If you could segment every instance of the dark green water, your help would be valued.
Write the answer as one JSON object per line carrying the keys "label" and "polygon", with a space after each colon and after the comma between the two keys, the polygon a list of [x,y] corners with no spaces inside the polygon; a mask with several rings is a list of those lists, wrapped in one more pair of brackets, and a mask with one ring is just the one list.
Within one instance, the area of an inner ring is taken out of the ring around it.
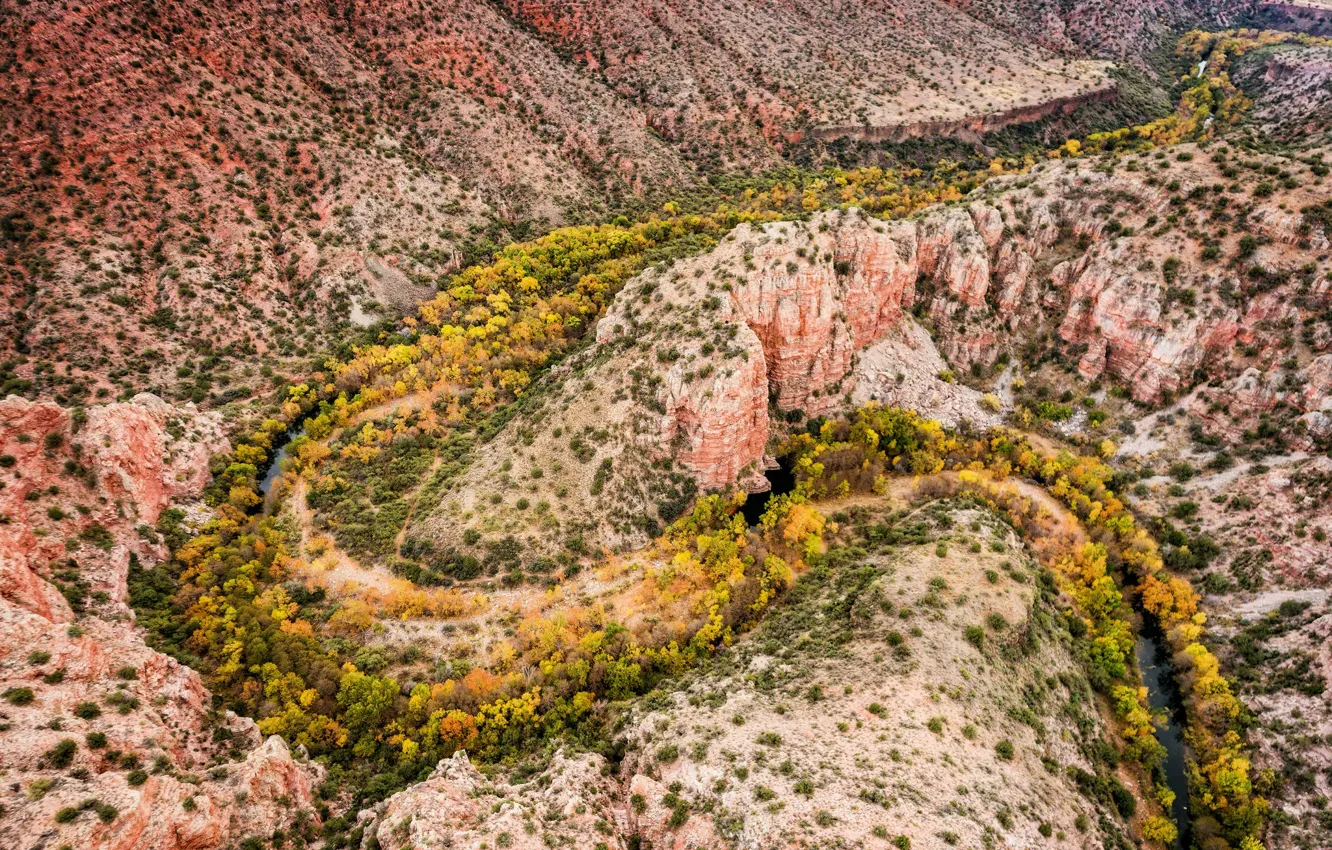
{"label": "dark green water", "polygon": [[1176,687],[1168,648],[1155,626],[1145,626],[1141,629],[1136,645],[1136,653],[1144,684],[1148,690],[1148,701],[1153,713],[1166,719],[1165,725],[1156,727],[1156,738],[1163,746],[1166,754],[1162,765],[1168,786],[1176,795],[1170,812],[1179,830],[1179,835],[1173,847],[1182,850],[1190,845],[1191,820],[1189,811],[1185,745],[1183,735],[1183,705]]}

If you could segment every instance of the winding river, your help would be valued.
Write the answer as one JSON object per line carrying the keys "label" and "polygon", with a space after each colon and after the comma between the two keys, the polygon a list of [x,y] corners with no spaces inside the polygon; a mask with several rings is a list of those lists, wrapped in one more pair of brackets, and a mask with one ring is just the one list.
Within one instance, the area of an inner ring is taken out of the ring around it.
{"label": "winding river", "polygon": [[1166,723],[1156,729],[1156,737],[1166,751],[1162,766],[1168,787],[1176,794],[1170,813],[1180,832],[1173,848],[1180,850],[1190,846],[1191,817],[1189,812],[1186,755],[1183,733],[1183,705],[1174,678],[1169,649],[1155,624],[1145,624],[1140,630],[1136,645],[1136,654],[1144,685],[1148,690],[1148,703],[1154,714],[1165,717]]}

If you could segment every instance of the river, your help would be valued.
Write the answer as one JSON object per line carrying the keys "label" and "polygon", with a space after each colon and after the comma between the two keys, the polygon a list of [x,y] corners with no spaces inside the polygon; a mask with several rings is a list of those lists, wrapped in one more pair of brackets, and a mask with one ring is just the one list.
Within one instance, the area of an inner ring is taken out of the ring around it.
{"label": "river", "polygon": [[1155,735],[1166,751],[1163,766],[1167,785],[1176,795],[1170,813],[1179,830],[1179,835],[1173,847],[1177,850],[1190,846],[1190,819],[1186,762],[1186,751],[1183,734],[1183,705],[1174,681],[1169,649],[1158,629],[1153,624],[1144,624],[1140,630],[1136,645],[1136,654],[1144,685],[1148,690],[1148,701],[1153,713],[1166,719],[1165,725],[1157,728]]}
{"label": "river", "polygon": [[264,472],[259,484],[260,493],[266,497],[271,490],[276,480],[281,474],[282,470],[281,466],[283,461],[289,456],[289,447],[293,439],[300,434],[302,428],[301,423],[297,423],[294,428],[284,433]]}
{"label": "river", "polygon": [[757,525],[772,496],[784,494],[793,491],[795,484],[795,478],[793,473],[784,467],[779,467],[765,472],[765,476],[771,485],[770,489],[766,492],[750,494],[741,508],[741,512],[749,526]]}

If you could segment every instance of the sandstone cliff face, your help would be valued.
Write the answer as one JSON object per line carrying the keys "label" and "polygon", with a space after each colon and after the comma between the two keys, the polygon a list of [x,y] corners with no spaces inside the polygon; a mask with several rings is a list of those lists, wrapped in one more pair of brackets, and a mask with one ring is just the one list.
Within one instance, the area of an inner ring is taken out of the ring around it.
{"label": "sandstone cliff face", "polygon": [[742,244],[752,238],[758,242],[749,261],[757,270],[742,276],[729,295],[734,312],[761,343],[766,363],[766,381],[778,406],[785,410],[800,409],[815,415],[839,406],[837,391],[852,367],[855,353],[879,338],[901,321],[904,305],[911,302],[919,269],[915,229],[909,225],[876,229],[859,220],[822,227],[832,219],[820,218],[814,228],[794,234],[790,240],[776,240],[746,231],[736,235]]}
{"label": "sandstone cliff face", "polygon": [[[820,214],[809,222],[782,222],[759,227],[741,226],[709,255],[680,262],[662,281],[651,271],[625,289],[598,326],[598,341],[611,352],[648,332],[680,356],[666,369],[651,361],[639,367],[665,371],[655,407],[660,411],[656,427],[639,433],[638,438],[687,468],[703,490],[719,490],[734,484],[738,471],[760,472],[769,431],[768,400],[779,409],[811,416],[843,410],[862,382],[861,399],[895,396],[881,379],[890,362],[913,373],[913,386],[938,384],[943,362],[927,335],[913,332],[918,327],[906,312],[916,299],[917,279],[937,282],[943,289],[983,302],[989,274],[985,243],[967,210],[928,222],[888,225],[854,212]],[[989,418],[978,405],[979,394],[958,393],[952,394],[948,420]],[[889,337],[910,343],[876,358],[874,379],[859,369],[864,351]],[[714,333],[726,341],[685,348],[677,342]],[[720,348],[726,365],[712,371],[705,363]],[[911,399],[932,413],[930,393],[916,392]],[[739,354],[741,363],[731,368],[730,354]],[[646,302],[640,295],[646,287],[654,294]]]}
{"label": "sandstone cliff face", "polygon": [[[918,406],[928,415],[985,423],[986,417],[963,387],[945,391],[929,379],[943,371],[992,367],[1002,354],[1017,355],[1025,345],[1061,356],[1088,382],[1108,378],[1145,404],[1183,393],[1204,377],[1233,397],[1233,413],[1256,415],[1284,401],[1296,407],[1311,442],[1329,431],[1328,355],[1332,334],[1317,318],[1319,306],[1332,303],[1332,281],[1316,273],[1328,235],[1290,211],[1318,197],[1297,192],[1291,197],[1254,200],[1240,208],[1224,197],[1212,206],[1241,209],[1245,231],[1230,233],[1219,244],[1221,258],[1247,252],[1242,262],[1207,262],[1193,236],[1160,222],[1194,216],[1187,201],[1210,193],[1218,168],[1187,147],[1171,162],[1153,161],[1152,169],[1167,170],[1172,181],[1138,171],[1096,172],[1075,161],[1044,164],[1027,177],[999,179],[961,205],[937,209],[911,221],[887,224],[852,213],[821,213],[809,222],[742,226],[707,258],[682,262],[670,276],[679,292],[666,302],[636,300],[632,287],[611,307],[597,334],[603,342],[677,315],[695,302],[721,301],[715,321],[733,321],[752,361],[751,330],[762,346],[768,396],[781,411],[825,414],[873,397]],[[668,405],[659,429],[663,447],[685,433],[688,450],[673,454],[707,489],[727,486],[735,470],[761,461],[758,440],[734,441],[729,423],[764,418],[734,405],[758,397],[750,369],[742,377],[747,393],[708,393],[677,420]],[[1286,367],[1291,337],[1282,328],[1302,328],[1314,358],[1304,367]],[[888,338],[913,341],[905,349],[894,342],[867,362],[867,350]],[[890,362],[906,387],[899,393],[884,379]],[[915,333],[912,312],[928,317],[931,334]],[[1238,244],[1244,232],[1258,236],[1257,250]],[[672,367],[681,374],[697,374],[695,364]],[[1237,346],[1257,354],[1236,357]],[[1256,288],[1251,279],[1277,281]]]}
{"label": "sandstone cliff face", "polygon": [[[221,848],[252,834],[268,834],[298,817],[314,825],[310,790],[319,770],[294,760],[278,738],[262,744],[254,722],[215,711],[198,673],[147,647],[133,627],[126,580],[132,557],[149,566],[168,554],[152,528],[165,508],[195,498],[207,479],[209,456],[228,448],[218,417],[140,394],[130,402],[94,407],[79,417],[58,406],[11,397],[0,402],[0,514],[7,520],[0,524],[0,690],[10,695],[27,689],[32,698],[9,698],[0,710],[0,767],[8,778],[0,793],[6,816],[0,822],[0,844],[15,846],[47,834],[59,844],[110,850]],[[54,812],[90,799],[113,808],[113,817],[86,805],[74,819],[57,825]],[[67,764],[54,764],[50,754],[66,739],[77,745]],[[140,786],[126,781],[139,768],[153,771]],[[103,747],[89,747],[84,736],[95,732],[106,736]],[[230,756],[243,761],[200,773]]]}

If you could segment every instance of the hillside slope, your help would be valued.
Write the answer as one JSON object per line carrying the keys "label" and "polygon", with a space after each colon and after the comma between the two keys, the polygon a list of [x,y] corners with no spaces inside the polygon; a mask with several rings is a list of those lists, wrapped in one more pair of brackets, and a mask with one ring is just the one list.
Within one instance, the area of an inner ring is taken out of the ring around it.
{"label": "hillside slope", "polygon": [[1059,605],[1011,528],[985,509],[945,500],[905,509],[895,500],[873,499],[836,516],[847,525],[826,561],[801,580],[762,626],[711,665],[626,706],[622,732],[627,754],[617,767],[599,756],[558,754],[519,779],[489,784],[459,756],[442,764],[433,777],[378,806],[371,830],[384,848],[592,845],[712,848],[867,846],[1027,846],[1055,838],[1081,846],[1116,846],[1126,828],[1110,789],[1129,794],[1103,755],[1108,732],[1078,661]]}
{"label": "hillside slope", "polygon": [[249,0],[224,4],[111,2],[79,6],[37,0],[0,20],[0,240],[6,382],[66,401],[130,396],[141,390],[213,404],[254,394],[269,377],[253,375],[255,362],[281,372],[307,369],[310,355],[378,316],[405,313],[445,275],[510,239],[523,239],[555,224],[600,217],[624,200],[695,185],[718,168],[758,170],[781,164],[789,144],[816,128],[947,124],[1108,91],[1103,68],[1024,45],[935,0],[912,0],[908,6],[697,4],[670,8],[635,2],[607,3],[591,15],[520,3],[296,4],[277,9]]}

